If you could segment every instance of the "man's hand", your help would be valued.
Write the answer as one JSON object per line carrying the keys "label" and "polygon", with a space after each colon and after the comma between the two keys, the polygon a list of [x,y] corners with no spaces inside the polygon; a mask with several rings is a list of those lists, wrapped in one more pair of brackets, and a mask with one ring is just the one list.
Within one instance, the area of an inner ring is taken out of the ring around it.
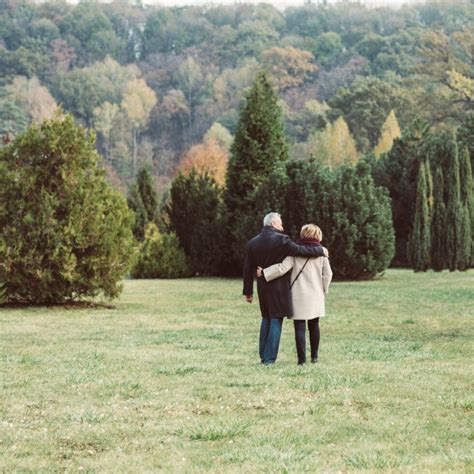
{"label": "man's hand", "polygon": [[257,277],[262,277],[263,275],[263,268],[259,266],[258,268],[257,266],[257,270],[256,273]]}
{"label": "man's hand", "polygon": [[253,299],[253,295],[245,295],[244,297],[248,303],[252,303]]}

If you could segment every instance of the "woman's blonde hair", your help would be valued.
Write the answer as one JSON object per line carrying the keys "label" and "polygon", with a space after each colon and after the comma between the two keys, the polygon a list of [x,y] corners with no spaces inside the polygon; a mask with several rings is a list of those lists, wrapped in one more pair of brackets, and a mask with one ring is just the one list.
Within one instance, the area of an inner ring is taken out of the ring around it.
{"label": "woman's blonde hair", "polygon": [[316,225],[314,224],[306,224],[301,228],[300,237],[303,239],[314,239],[320,241],[322,240],[323,236],[321,229]]}

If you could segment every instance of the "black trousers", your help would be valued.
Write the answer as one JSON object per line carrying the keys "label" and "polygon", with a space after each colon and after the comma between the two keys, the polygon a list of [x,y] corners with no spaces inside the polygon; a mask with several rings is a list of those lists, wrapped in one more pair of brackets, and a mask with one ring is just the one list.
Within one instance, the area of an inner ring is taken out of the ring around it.
{"label": "black trousers", "polygon": [[[306,332],[306,320],[294,320],[295,337],[298,360],[299,364],[306,362],[306,340],[305,336]],[[311,360],[317,360],[318,356],[318,351],[320,339],[319,318],[315,318],[307,321],[308,328],[310,336]]]}

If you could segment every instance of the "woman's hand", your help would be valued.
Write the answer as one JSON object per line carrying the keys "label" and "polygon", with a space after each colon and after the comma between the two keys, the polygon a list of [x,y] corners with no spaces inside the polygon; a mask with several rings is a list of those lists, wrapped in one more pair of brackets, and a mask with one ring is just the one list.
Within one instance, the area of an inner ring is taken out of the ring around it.
{"label": "woman's hand", "polygon": [[257,267],[257,273],[256,271],[257,277],[262,277],[263,275],[263,268],[261,267]]}

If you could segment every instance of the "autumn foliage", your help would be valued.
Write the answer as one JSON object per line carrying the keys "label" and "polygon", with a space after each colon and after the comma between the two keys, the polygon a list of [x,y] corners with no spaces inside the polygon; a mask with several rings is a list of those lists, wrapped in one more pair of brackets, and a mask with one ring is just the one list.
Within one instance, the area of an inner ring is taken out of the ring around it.
{"label": "autumn foliage", "polygon": [[187,152],[179,166],[179,171],[186,175],[190,173],[193,168],[199,174],[207,174],[215,180],[218,185],[224,185],[227,165],[229,157],[229,153],[221,146],[215,138],[210,138],[201,144],[195,145]]}

